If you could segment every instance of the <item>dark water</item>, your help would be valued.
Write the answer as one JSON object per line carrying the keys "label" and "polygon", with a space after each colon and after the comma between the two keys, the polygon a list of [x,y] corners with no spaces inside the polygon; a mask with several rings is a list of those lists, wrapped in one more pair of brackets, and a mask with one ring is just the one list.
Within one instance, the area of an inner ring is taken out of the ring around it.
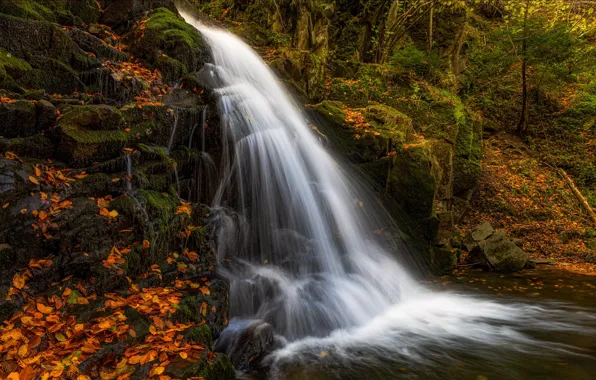
{"label": "dark water", "polygon": [[[522,326],[517,325],[516,330],[526,338],[515,336],[505,345],[484,344],[482,336],[470,336],[468,341],[436,342],[421,334],[403,335],[403,340],[417,341],[416,352],[406,352],[396,347],[394,354],[382,353],[365,348],[334,351],[334,347],[326,347],[324,351],[301,352],[298,359],[278,361],[274,370],[263,378],[330,380],[335,379],[459,379],[485,380],[502,379],[570,379],[585,380],[596,379],[596,276],[586,276],[546,267],[517,274],[505,275],[472,270],[427,281],[424,285],[438,292],[448,292],[504,304],[534,306],[544,311],[544,315],[536,314]],[[543,317],[552,323],[569,324],[572,328],[544,330],[542,326]],[[503,322],[495,317],[494,326],[501,326]],[[503,334],[511,334],[507,329],[503,329]],[[559,319],[552,321],[553,315],[557,315]],[[524,340],[535,342],[531,344]]]}

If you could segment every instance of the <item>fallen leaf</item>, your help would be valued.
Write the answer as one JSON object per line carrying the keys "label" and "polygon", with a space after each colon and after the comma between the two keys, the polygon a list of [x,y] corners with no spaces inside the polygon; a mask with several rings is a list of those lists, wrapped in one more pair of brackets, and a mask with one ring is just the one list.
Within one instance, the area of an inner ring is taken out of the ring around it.
{"label": "fallen leaf", "polygon": [[53,310],[52,308],[41,303],[37,303],[36,307],[38,311],[44,314],[51,314]]}
{"label": "fallen leaf", "polygon": [[16,289],[21,289],[24,287],[25,283],[25,278],[19,274],[18,273],[14,275],[12,282]]}

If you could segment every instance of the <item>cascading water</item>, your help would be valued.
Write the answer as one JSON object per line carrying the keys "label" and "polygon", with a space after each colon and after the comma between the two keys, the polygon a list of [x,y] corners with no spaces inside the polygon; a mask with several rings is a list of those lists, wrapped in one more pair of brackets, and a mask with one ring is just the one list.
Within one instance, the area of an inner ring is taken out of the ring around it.
{"label": "cascading water", "polygon": [[[542,307],[518,304],[507,305],[456,295],[430,292],[418,284],[398,260],[400,249],[395,237],[378,231],[391,231],[392,227],[382,208],[324,148],[272,73],[254,51],[232,34],[202,25],[189,14],[181,12],[186,21],[197,28],[210,46],[213,64],[206,67],[204,74],[218,95],[224,145],[223,178],[213,203],[218,240],[218,258],[232,260],[225,271],[231,282],[231,330],[243,320],[262,320],[272,325],[283,345],[267,358],[271,376],[284,377],[284,371],[298,363],[331,367],[331,362],[340,363],[332,371],[342,378],[363,376],[340,374],[347,369],[377,368],[382,363],[404,362],[429,367],[463,353],[470,357],[481,355],[503,361],[503,368],[520,352],[528,352],[537,348],[554,353],[575,351],[572,347],[543,342],[525,333],[530,322],[540,331],[574,331],[570,318],[586,316],[577,312],[556,312]],[[508,347],[508,352],[497,353],[500,347]]]}

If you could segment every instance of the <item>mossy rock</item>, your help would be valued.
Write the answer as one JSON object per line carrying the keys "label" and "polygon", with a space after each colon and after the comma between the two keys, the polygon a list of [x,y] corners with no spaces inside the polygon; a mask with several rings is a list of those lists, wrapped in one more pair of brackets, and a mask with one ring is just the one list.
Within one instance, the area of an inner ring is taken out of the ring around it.
{"label": "mossy rock", "polygon": [[32,157],[42,159],[47,159],[48,157],[52,157],[54,150],[54,145],[52,141],[43,134],[37,134],[32,136],[23,138],[16,138],[9,140],[6,150],[13,152],[20,156]]}
{"label": "mossy rock", "polygon": [[346,121],[347,106],[338,101],[324,101],[314,107],[318,117],[323,119],[323,123],[317,126],[321,132],[327,136],[341,154],[356,163],[369,163],[379,160],[400,147],[407,141],[411,141],[414,131],[411,120],[400,112],[386,105],[379,105],[371,106],[365,109],[358,109],[352,110],[363,114],[365,123],[369,123],[369,126],[356,126]]}
{"label": "mossy rock", "polygon": [[199,326],[191,328],[185,333],[185,337],[188,341],[201,344],[208,348],[209,351],[213,350],[213,339],[211,331],[207,325],[205,324]]}
{"label": "mossy rock", "polygon": [[96,174],[91,174],[81,179],[76,180],[72,185],[72,193],[79,196],[83,196],[94,197],[101,196],[107,193],[112,183],[111,177],[106,174],[102,173],[94,173]]}
{"label": "mossy rock", "polygon": [[[14,56],[9,52],[4,49],[0,48],[0,67],[4,67],[3,68],[6,74],[10,75],[13,79],[18,79],[33,68],[31,66],[27,61],[18,58]],[[0,82],[2,79],[1,74],[0,76]]]}
{"label": "mossy rock", "polygon": [[29,59],[34,68],[22,76],[16,83],[26,88],[38,88],[43,89],[50,93],[55,93],[70,94],[79,91],[81,92],[85,90],[85,84],[79,78],[79,73],[70,66],[56,59],[42,56],[36,56]]}
{"label": "mossy rock", "polygon": [[[178,311],[174,314],[174,319],[183,322],[192,322],[200,324],[205,321],[216,338],[227,325],[228,321],[229,293],[229,285],[225,280],[219,279],[211,280],[210,294],[206,295],[200,294],[187,296],[180,302]],[[207,303],[206,315],[202,315],[200,307],[203,302]]]}
{"label": "mossy rock", "polygon": [[322,98],[326,79],[326,70],[325,66],[326,60],[326,54],[316,54],[302,49],[284,48],[278,49],[279,56],[274,61],[270,62],[270,66],[283,78],[291,81],[294,85],[300,94],[310,101],[318,101]]}
{"label": "mossy rock", "polygon": [[387,186],[388,193],[398,202],[409,216],[415,220],[423,220],[429,218],[433,215],[435,197],[437,189],[437,181],[433,173],[432,168],[436,163],[431,152],[431,147],[429,143],[423,143],[397,152],[393,159],[392,167]]}
{"label": "mossy rock", "polygon": [[67,113],[65,113],[60,121],[60,123],[72,124],[89,130],[100,130],[105,131],[122,129],[125,122],[125,120],[120,110],[114,107],[106,105],[90,105],[88,106],[80,106],[71,108]]}
{"label": "mossy rock", "polygon": [[176,359],[166,367],[165,374],[174,378],[182,379],[195,378],[200,378],[206,380],[233,380],[237,378],[232,364],[230,360],[226,355],[220,353],[213,355],[209,360],[205,354],[199,361],[193,362],[185,361],[187,360]]}
{"label": "mossy rock", "polygon": [[122,52],[112,47],[102,40],[92,34],[77,28],[67,30],[67,33],[84,51],[93,53],[99,58],[114,61],[130,61],[130,56],[126,53]]}
{"label": "mossy rock", "polygon": [[0,13],[6,14],[21,18],[44,21],[57,22],[56,16],[53,11],[39,1],[27,0],[3,0],[0,4]]}
{"label": "mossy rock", "polygon": [[24,100],[20,100],[13,103],[4,103],[0,104],[0,120],[3,120],[0,124],[0,135],[8,138],[21,137],[25,137],[33,135],[37,133],[36,122],[36,107],[32,102]]}
{"label": "mossy rock", "polygon": [[463,193],[476,187],[482,172],[481,162],[483,146],[483,130],[481,120],[473,120],[469,118],[460,127],[455,147],[453,193],[458,194]]}
{"label": "mossy rock", "polygon": [[78,25],[84,23],[88,24],[97,22],[100,14],[99,2],[92,0],[78,0],[75,2],[64,0],[4,0],[0,6],[0,12],[21,18],[42,21],[56,22],[67,25]]}
{"label": "mossy rock", "polygon": [[78,106],[70,108],[57,123],[57,127],[59,139],[58,150],[58,155],[73,165],[85,166],[97,161],[103,161],[114,158],[122,154],[122,150],[131,136],[123,130],[113,130],[114,127],[122,126],[123,118],[118,110],[107,106]]}
{"label": "mossy rock", "polygon": [[[131,49],[137,56],[146,60],[157,67],[166,68],[168,76],[173,77],[179,73],[179,77],[183,76],[190,72],[196,71],[202,67],[204,62],[204,56],[203,52],[204,46],[202,39],[196,29],[187,23],[179,16],[166,8],[157,8],[146,21],[143,27],[133,31],[133,40],[131,44]],[[179,60],[179,64],[172,61]]]}
{"label": "mossy rock", "polygon": [[161,8],[166,8],[173,12],[176,12],[176,8],[172,0],[145,0],[141,1],[135,0],[104,0],[104,10],[99,23],[117,27],[120,26],[126,26],[127,22],[143,14],[152,9]]}
{"label": "mossy rock", "polygon": [[[51,58],[71,67],[76,70],[88,69],[100,66],[100,62],[95,59],[83,51],[68,35],[60,26],[47,22],[41,21],[27,20],[0,13],[0,47],[11,54],[15,57],[26,60],[36,69],[35,65],[31,62],[31,58],[38,57]],[[38,69],[45,69],[41,65]]]}

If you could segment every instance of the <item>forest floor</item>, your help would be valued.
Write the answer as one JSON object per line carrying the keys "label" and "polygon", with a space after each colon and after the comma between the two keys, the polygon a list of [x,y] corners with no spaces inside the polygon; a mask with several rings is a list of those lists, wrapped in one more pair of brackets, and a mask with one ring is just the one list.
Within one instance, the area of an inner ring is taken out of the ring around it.
{"label": "forest floor", "polygon": [[518,137],[504,133],[498,133],[485,140],[485,151],[482,163],[484,171],[480,181],[479,189],[472,202],[470,209],[458,226],[462,234],[466,234],[483,221],[488,221],[494,228],[506,230],[511,237],[520,241],[522,248],[536,260],[545,261],[561,269],[583,274],[596,275],[596,228],[568,185],[555,168],[545,163],[536,152],[521,141]]}

